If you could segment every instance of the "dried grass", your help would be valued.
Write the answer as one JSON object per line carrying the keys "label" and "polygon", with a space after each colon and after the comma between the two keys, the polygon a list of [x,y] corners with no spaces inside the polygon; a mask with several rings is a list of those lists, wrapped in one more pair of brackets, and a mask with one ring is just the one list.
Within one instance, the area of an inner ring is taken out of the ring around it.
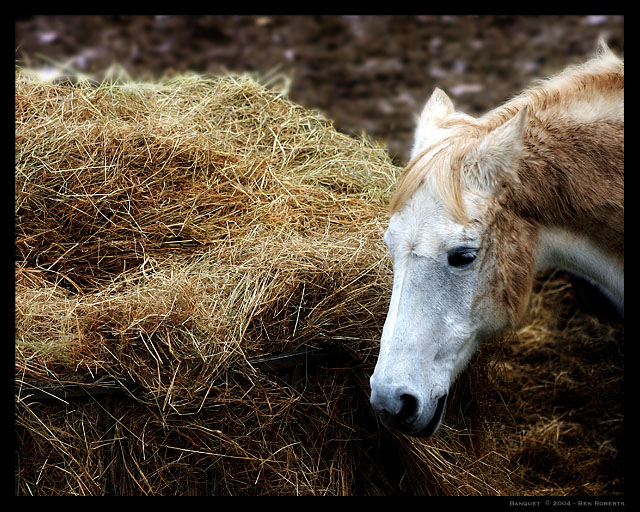
{"label": "dried grass", "polygon": [[[580,365],[580,349],[596,337],[618,347],[621,331],[579,316],[558,326],[557,314],[575,307],[555,277],[547,278],[536,297],[531,322],[507,345],[488,345],[455,388],[441,434],[429,440],[408,439],[380,429],[368,406],[368,377],[373,367],[391,284],[390,263],[380,239],[386,223],[386,200],[400,170],[394,167],[383,148],[364,138],[356,140],[337,132],[325,118],[288,101],[282,91],[265,88],[248,76],[181,76],[154,83],[106,81],[101,83],[41,82],[22,70],[16,72],[16,386],[92,382],[109,376],[136,385],[134,396],[120,397],[111,408],[99,400],[46,404],[17,400],[18,493],[23,494],[187,494],[266,495],[512,494],[556,492],[592,494],[621,487],[612,481],[619,455],[615,439],[603,434],[587,449],[585,440],[595,434],[570,413],[573,399],[598,379],[619,400],[620,362],[610,353],[609,364],[589,371]],[[248,363],[254,358],[336,346],[342,357],[317,368],[279,374],[262,372]],[[570,361],[563,371],[534,362],[547,350]],[[575,460],[584,476],[569,480],[556,468]],[[621,428],[621,406],[603,415],[617,433]],[[552,396],[565,406],[557,415],[539,403]],[[568,352],[557,353],[567,337],[572,340]],[[538,461],[553,469],[541,476]]]}
{"label": "dried grass", "polygon": [[[379,240],[383,227],[386,197],[397,172],[382,147],[341,135],[321,115],[303,109],[246,76],[214,79],[186,75],[158,83],[42,83],[19,71],[16,78],[16,373],[18,385],[93,381],[109,376],[137,385],[135,403],[119,405],[115,415],[119,492],[134,494],[348,494],[353,486],[355,431],[351,406],[365,397],[353,378],[320,372],[304,390],[296,390],[288,378],[263,374],[247,363],[252,358],[336,345],[362,360],[370,357],[384,308],[390,269]],[[84,421],[77,405],[67,405],[66,414],[51,414],[50,407],[19,402],[20,432],[35,433],[45,425],[55,434],[22,440],[21,493],[88,494],[107,491],[82,483],[88,473],[77,468],[66,442],[54,432],[73,431]],[[58,461],[69,460],[64,479],[58,479],[58,462],[49,469],[47,450],[55,452]],[[94,450],[96,472],[105,477],[104,451]],[[29,474],[47,475],[30,482]],[[99,403],[82,406],[103,409]]]}

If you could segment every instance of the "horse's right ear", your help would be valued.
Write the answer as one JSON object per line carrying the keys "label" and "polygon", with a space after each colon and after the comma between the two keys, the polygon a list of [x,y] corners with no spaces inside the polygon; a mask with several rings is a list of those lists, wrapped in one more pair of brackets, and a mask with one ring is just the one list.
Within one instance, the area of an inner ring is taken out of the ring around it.
{"label": "horse's right ear", "polygon": [[446,117],[450,114],[454,112],[455,108],[451,100],[444,91],[438,88],[435,88],[431,96],[427,102],[420,116],[418,127],[422,124],[427,123],[432,124]]}
{"label": "horse's right ear", "polygon": [[437,126],[438,121],[442,120],[455,111],[454,105],[445,92],[438,88],[435,88],[418,119],[414,140],[413,151],[414,155],[427,143]]}

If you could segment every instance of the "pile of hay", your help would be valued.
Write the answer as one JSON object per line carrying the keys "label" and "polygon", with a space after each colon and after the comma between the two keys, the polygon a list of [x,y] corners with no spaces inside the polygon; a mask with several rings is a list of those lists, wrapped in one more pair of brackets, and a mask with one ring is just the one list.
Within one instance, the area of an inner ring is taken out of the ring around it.
{"label": "pile of hay", "polygon": [[[36,81],[19,71],[16,78],[16,375],[19,385],[97,381],[107,375],[137,385],[137,403],[116,416],[118,441],[128,453],[122,464],[138,468],[118,484],[122,493],[192,493],[191,482],[161,474],[175,472],[165,444],[172,444],[184,472],[211,470],[225,478],[220,493],[349,493],[341,462],[318,460],[324,444],[333,442],[340,449],[353,435],[352,421],[334,417],[347,383],[334,374],[321,392],[310,397],[251,367],[249,359],[337,345],[366,360],[373,349],[385,305],[389,268],[379,241],[383,229],[384,199],[397,173],[383,148],[339,134],[322,116],[302,109],[247,77],[206,78],[187,75],[160,83],[51,84]],[[22,492],[91,494],[102,492],[100,478],[85,482],[89,469],[63,467],[78,459],[64,449],[58,466],[50,461],[41,468],[36,486],[21,460]],[[44,453],[41,461],[31,452],[27,462],[42,465],[51,446],[68,446],[48,429],[39,431],[40,408],[25,403],[19,421]],[[105,463],[84,454],[85,464],[103,472]],[[148,475],[131,451],[139,448],[146,467],[157,462]],[[193,477],[193,486],[205,484],[208,479]],[[193,459],[207,458],[206,465],[193,464]],[[76,428],[59,426],[66,436]]]}
{"label": "pile of hay", "polygon": [[[16,491],[20,494],[262,495],[491,494],[543,493],[527,475],[519,475],[513,465],[525,457],[522,427],[530,418],[525,412],[518,421],[485,414],[505,401],[493,384],[506,384],[490,349],[478,355],[477,373],[467,372],[455,390],[443,428],[433,440],[413,440],[380,429],[368,405],[368,383],[391,290],[391,265],[381,241],[386,222],[386,200],[399,172],[381,147],[364,138],[357,140],[338,133],[325,118],[290,102],[280,91],[265,88],[248,76],[221,77],[181,76],[154,83],[122,82],[44,82],[19,69],[16,74],[16,416],[17,446]],[[114,378],[132,388],[108,405],[103,399],[31,401],[20,391],[26,387],[94,382]],[[274,374],[250,364],[258,358],[333,347],[340,356],[319,365]]]}
{"label": "pile of hay", "polygon": [[[226,366],[242,364],[247,357],[291,351],[313,344],[335,343],[336,338],[360,340],[384,307],[383,286],[389,269],[378,239],[383,228],[384,197],[394,181],[395,170],[383,150],[337,133],[326,120],[283,99],[246,77],[212,80],[187,76],[160,84],[103,84],[99,87],[43,84],[18,76],[16,95],[16,237],[19,304],[29,308],[19,318],[20,347],[43,347],[43,336],[51,340],[46,349],[54,359],[71,357],[73,342],[82,345],[72,375],[92,373],[95,360],[127,361],[119,372],[161,393],[169,390],[169,382],[161,382],[168,365],[182,365],[179,372],[184,386],[174,380],[167,404],[176,406],[183,392],[191,393],[197,381],[215,379]],[[153,369],[144,358],[135,363],[141,351],[150,352]],[[39,377],[38,370],[27,367],[24,376]],[[33,312],[27,304],[44,306],[49,311]]]}

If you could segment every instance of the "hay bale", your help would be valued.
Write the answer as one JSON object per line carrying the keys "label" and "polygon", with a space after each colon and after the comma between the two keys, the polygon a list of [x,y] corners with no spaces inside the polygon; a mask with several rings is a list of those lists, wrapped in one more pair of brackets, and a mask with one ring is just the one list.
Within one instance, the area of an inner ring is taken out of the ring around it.
{"label": "hay bale", "polygon": [[[384,306],[379,289],[389,274],[379,240],[386,196],[396,172],[382,148],[341,135],[323,117],[300,108],[244,76],[211,80],[199,77],[181,77],[159,84],[54,85],[35,82],[20,73],[16,81],[17,159],[16,174],[17,278],[20,301],[43,302],[35,290],[42,292],[60,331],[51,337],[60,349],[60,334],[101,348],[117,337],[117,351],[124,350],[125,341],[172,335],[162,343],[176,351],[184,345],[192,358],[228,364],[227,358],[279,353],[324,340],[335,341],[335,333],[359,338],[359,328],[371,324]],[[43,333],[24,324],[47,316],[24,311],[19,317],[20,346],[41,342]],[[74,320],[55,308],[73,312]]]}
{"label": "hay bale", "polygon": [[[219,475],[215,491],[227,494],[349,494],[356,460],[348,454],[355,429],[343,416],[353,414],[352,405],[363,398],[358,377],[317,376],[326,385],[300,392],[278,376],[266,375],[247,363],[253,358],[337,345],[365,365],[370,358],[386,308],[386,294],[390,273],[380,241],[385,213],[385,198],[398,172],[382,147],[338,133],[324,117],[298,106],[246,76],[217,78],[181,76],[158,83],[43,83],[18,70],[16,77],[16,369],[18,386],[91,382],[110,376],[137,385],[136,401],[113,412],[122,469],[116,483],[120,492],[136,494],[206,493],[207,472]],[[79,445],[106,444],[100,436],[91,440],[82,421],[103,408],[98,404],[68,405],[66,414],[53,413],[50,406],[18,402],[23,459],[19,471],[23,494],[93,494],[105,491],[105,451],[93,447],[80,458],[69,449],[71,432],[86,431]]]}

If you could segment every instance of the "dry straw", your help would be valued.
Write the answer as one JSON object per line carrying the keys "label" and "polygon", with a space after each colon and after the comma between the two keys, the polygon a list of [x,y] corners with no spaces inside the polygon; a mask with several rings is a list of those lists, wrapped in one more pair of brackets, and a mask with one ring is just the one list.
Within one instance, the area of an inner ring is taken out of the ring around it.
{"label": "dry straw", "polygon": [[[17,399],[17,491],[21,494],[260,494],[346,495],[351,494],[498,494],[575,490],[575,482],[538,481],[508,463],[519,460],[536,465],[534,445],[542,435],[550,443],[550,425],[564,433],[580,430],[569,419],[538,418],[539,432],[522,433],[521,425],[531,420],[531,407],[519,401],[509,405],[523,418],[487,423],[487,415],[471,410],[503,403],[511,388],[496,392],[495,384],[522,386],[512,374],[505,380],[489,349],[478,356],[478,368],[495,367],[496,372],[467,372],[456,390],[441,435],[429,441],[410,440],[381,430],[368,406],[368,383],[390,294],[391,270],[381,239],[386,221],[386,202],[399,172],[380,145],[339,133],[323,116],[290,102],[281,91],[265,88],[248,76],[207,77],[187,75],[156,82],[112,81],[41,81],[22,69],[16,72],[16,177],[15,182],[16,258],[16,390],[26,386],[93,382],[112,377],[136,386],[132,396],[121,396],[111,407],[99,400],[40,403]],[[342,357],[319,368],[304,367],[292,374],[267,374],[248,363],[253,359],[330,346],[338,349]],[[592,480],[600,467],[590,451],[583,465],[593,487],[577,489],[585,494],[611,485],[609,475]],[[569,374],[554,377],[553,387],[575,384]]]}

